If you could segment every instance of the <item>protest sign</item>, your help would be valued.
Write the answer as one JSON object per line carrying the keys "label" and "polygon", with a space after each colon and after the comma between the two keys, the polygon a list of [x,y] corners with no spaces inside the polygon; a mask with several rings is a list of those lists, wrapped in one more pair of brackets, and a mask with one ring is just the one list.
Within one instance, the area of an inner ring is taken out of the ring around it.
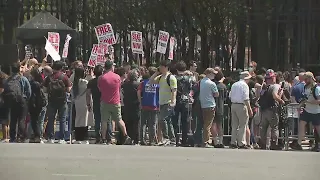
{"label": "protest sign", "polygon": [[158,41],[157,46],[157,52],[162,53],[160,54],[165,54],[166,52],[167,45],[169,38],[169,33],[164,31],[159,31]]}
{"label": "protest sign", "polygon": [[105,61],[106,61],[105,54],[109,53],[108,52],[108,45],[104,43],[100,43],[102,44],[93,44],[92,51],[91,49],[91,54],[88,62],[88,66],[94,67],[96,65],[104,65]]}
{"label": "protest sign", "polygon": [[50,40],[46,40],[45,50],[47,51],[47,54],[51,56],[54,61],[58,61],[62,59],[61,58],[59,54],[54,47],[49,41]]}
{"label": "protest sign", "polygon": [[175,38],[173,37],[170,38],[169,49],[169,55],[168,59],[171,60],[173,60],[174,54],[174,52]]}
{"label": "protest sign", "polygon": [[26,45],[25,48],[25,59],[29,60],[32,55],[32,49],[31,45]]}
{"label": "protest sign", "polygon": [[55,32],[48,32],[48,40],[57,52],[58,54],[59,52],[60,37],[59,33]]}
{"label": "protest sign", "polygon": [[136,31],[131,31],[131,48],[133,53],[142,54],[143,54],[143,50],[142,37],[142,32]]}
{"label": "protest sign", "polygon": [[64,46],[62,56],[62,58],[67,58],[68,54],[69,42],[70,41],[72,37],[68,34],[67,34]]}
{"label": "protest sign", "polygon": [[[95,67],[96,65],[96,60],[90,59],[89,60],[87,65],[90,67]],[[90,58],[91,58],[91,57],[90,56]]]}
{"label": "protest sign", "polygon": [[106,23],[95,27],[95,32],[99,43],[108,43],[106,44],[110,45],[116,44],[116,41],[112,26],[110,23]]}

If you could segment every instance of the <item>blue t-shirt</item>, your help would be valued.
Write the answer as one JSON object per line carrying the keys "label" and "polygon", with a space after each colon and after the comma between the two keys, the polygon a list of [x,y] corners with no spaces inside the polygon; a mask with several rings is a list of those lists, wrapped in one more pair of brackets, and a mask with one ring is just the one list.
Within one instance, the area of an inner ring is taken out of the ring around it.
{"label": "blue t-shirt", "polygon": [[303,97],[304,91],[305,83],[301,82],[299,82],[293,86],[292,89],[291,96],[295,97],[296,102],[300,102]]}
{"label": "blue t-shirt", "polygon": [[217,93],[218,91],[216,84],[208,78],[206,77],[200,81],[200,90],[199,99],[201,104],[201,108],[212,108],[216,107],[216,101],[215,103],[214,93]]}

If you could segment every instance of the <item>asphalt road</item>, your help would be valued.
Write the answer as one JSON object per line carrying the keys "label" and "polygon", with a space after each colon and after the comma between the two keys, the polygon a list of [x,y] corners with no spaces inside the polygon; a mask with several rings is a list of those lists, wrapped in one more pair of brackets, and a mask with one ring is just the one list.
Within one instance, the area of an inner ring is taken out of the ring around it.
{"label": "asphalt road", "polygon": [[239,180],[288,180],[304,180],[319,179],[320,175],[320,153],[306,152],[285,152],[250,150],[215,149],[193,148],[159,147],[119,146],[88,145],[28,144],[0,144],[0,180],[97,180],[204,180],[208,179]]}

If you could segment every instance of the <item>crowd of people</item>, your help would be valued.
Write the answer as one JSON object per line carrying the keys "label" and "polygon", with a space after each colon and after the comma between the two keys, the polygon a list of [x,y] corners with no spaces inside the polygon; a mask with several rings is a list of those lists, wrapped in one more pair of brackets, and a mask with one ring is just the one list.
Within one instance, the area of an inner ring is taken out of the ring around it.
{"label": "crowd of people", "polygon": [[[74,62],[68,69],[63,61],[55,61],[52,65],[38,64],[35,58],[27,61],[18,62],[11,65],[11,76],[0,71],[0,121],[2,125],[3,137],[3,142],[23,142],[27,139],[34,143],[57,143],[62,144],[66,143],[66,118],[71,117],[75,138],[72,142],[76,144],[89,144],[89,129],[94,126],[96,144],[115,144],[114,138],[118,144],[134,145],[165,146],[170,145],[188,147],[207,147],[224,148],[224,133],[223,126],[230,126],[224,123],[226,111],[230,112],[231,122],[231,137],[230,148],[251,149],[262,149],[281,150],[284,145],[283,141],[278,139],[286,125],[285,105],[292,103],[299,103],[301,110],[298,128],[298,140],[291,143],[290,148],[298,150],[303,150],[301,144],[304,138],[306,125],[312,123],[314,130],[315,142],[312,150],[319,151],[320,113],[320,78],[314,76],[312,72],[306,72],[301,69],[296,77],[290,72],[276,72],[271,69],[257,69],[256,64],[252,63],[248,71],[238,71],[235,77],[224,77],[223,71],[220,67],[208,68],[201,74],[197,74],[197,62],[192,62],[188,67],[186,63],[182,61],[172,64],[168,61],[161,61],[159,67],[131,67],[128,63],[116,69],[116,64],[108,59],[103,66],[98,64],[95,68],[86,67],[79,61]],[[56,138],[54,125],[59,121],[59,132]],[[26,121],[30,122],[32,134],[26,126]],[[115,138],[116,129],[120,134]],[[228,104],[227,110],[224,104]]]}

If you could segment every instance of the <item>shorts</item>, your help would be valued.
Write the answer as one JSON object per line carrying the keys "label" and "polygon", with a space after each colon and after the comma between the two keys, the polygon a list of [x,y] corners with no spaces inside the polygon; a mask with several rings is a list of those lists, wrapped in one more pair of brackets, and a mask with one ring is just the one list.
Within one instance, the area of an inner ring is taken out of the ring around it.
{"label": "shorts", "polygon": [[300,116],[300,120],[308,123],[312,123],[313,126],[317,126],[320,125],[320,113],[314,114],[310,113],[306,111],[303,111],[301,115]]}
{"label": "shorts", "polygon": [[223,119],[225,119],[223,117],[225,116],[216,114],[214,118],[214,123],[221,124],[223,123]]}
{"label": "shorts", "polygon": [[101,117],[101,121],[109,121],[111,122],[113,120],[117,122],[121,120],[122,120],[121,111],[121,106],[120,104],[116,105],[112,104],[108,104],[103,102],[102,101],[100,105]]}

